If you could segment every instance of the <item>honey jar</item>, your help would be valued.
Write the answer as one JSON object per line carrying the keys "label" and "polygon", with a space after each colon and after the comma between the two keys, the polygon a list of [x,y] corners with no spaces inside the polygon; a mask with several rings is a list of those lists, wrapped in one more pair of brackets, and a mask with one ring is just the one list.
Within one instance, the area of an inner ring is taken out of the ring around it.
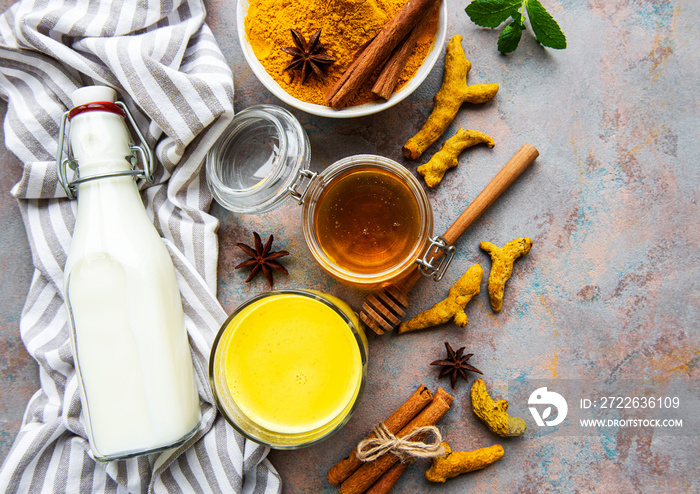
{"label": "honey jar", "polygon": [[264,213],[277,207],[291,196],[302,205],[302,225],[304,238],[313,257],[326,272],[343,283],[369,289],[399,278],[417,263],[423,266],[422,259],[434,244],[432,210],[422,185],[405,167],[390,159],[374,155],[356,155],[339,160],[320,173],[309,171],[310,146],[305,132],[294,116],[285,109],[271,105],[258,105],[240,112],[208,154],[206,163],[207,181],[215,198],[223,207],[238,213]]}
{"label": "honey jar", "polygon": [[338,280],[351,285],[370,288],[400,277],[406,272],[425,251],[429,243],[433,225],[432,211],[427,196],[415,177],[399,164],[384,157],[372,155],[356,155],[338,161],[311,180],[302,198],[302,224],[305,240],[313,256],[326,272]]}

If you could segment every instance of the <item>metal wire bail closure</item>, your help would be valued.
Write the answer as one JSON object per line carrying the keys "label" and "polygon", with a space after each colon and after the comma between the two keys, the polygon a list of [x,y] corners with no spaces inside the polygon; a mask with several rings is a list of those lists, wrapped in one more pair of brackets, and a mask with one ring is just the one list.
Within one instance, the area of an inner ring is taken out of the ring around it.
{"label": "metal wire bail closure", "polygon": [[[430,245],[422,259],[416,259],[416,263],[418,263],[420,272],[423,276],[432,277],[434,281],[440,281],[443,277],[445,273],[456,253],[456,247],[450,246],[445,238],[441,236],[435,236],[430,239]],[[433,262],[439,259],[438,265],[433,265]]]}
{"label": "metal wire bail closure", "polygon": [[[295,179],[294,183],[290,185],[287,189],[288,193],[300,204],[303,204],[306,195],[308,191],[309,186],[311,182],[318,174],[307,169],[299,170]],[[309,180],[301,193],[297,191],[297,187],[301,185],[305,177]]]}
{"label": "metal wire bail closure", "polygon": [[[74,199],[77,186],[81,183],[99,179],[123,176],[131,176],[145,179],[149,184],[154,182],[153,172],[155,165],[152,152],[129,110],[123,102],[94,102],[75,107],[63,114],[60,123],[56,161],[59,180],[69,199]],[[132,155],[129,160],[132,168],[131,170],[112,172],[81,178],[79,176],[78,162],[74,159],[70,146],[68,146],[67,159],[62,159],[65,136],[68,122],[76,115],[92,111],[102,111],[116,114],[128,120],[139,139],[140,145],[130,144],[130,148]],[[74,178],[69,181],[67,175],[67,166],[74,171]],[[142,169],[134,168],[139,160],[144,164]]]}

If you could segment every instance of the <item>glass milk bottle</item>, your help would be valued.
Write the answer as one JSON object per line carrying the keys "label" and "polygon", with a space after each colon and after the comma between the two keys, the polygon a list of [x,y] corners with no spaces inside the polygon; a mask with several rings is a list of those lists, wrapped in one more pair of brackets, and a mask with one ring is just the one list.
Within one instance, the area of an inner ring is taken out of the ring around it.
{"label": "glass milk bottle", "polygon": [[[197,431],[201,415],[179,291],[171,258],[145,210],[135,182],[135,176],[144,176],[144,170],[132,169],[134,154],[141,154],[147,179],[151,179],[152,157],[137,128],[143,147],[132,145],[124,117],[134,122],[124,105],[116,102],[116,92],[108,87],[90,86],[76,90],[72,96],[74,108],[63,117],[57,161],[61,182],[69,195],[77,194],[77,218],[64,276],[64,296],[69,317],[73,354],[79,381],[84,415],[91,449],[96,459],[106,461],[159,451],[183,442]],[[70,121],[68,160],[60,160],[66,120]],[[70,184],[66,179],[66,164],[77,168],[76,177]]]}

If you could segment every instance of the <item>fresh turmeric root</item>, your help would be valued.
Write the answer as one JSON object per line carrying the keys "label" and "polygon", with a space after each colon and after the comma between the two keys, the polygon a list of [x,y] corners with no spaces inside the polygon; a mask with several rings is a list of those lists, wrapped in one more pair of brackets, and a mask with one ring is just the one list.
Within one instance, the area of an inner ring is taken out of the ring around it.
{"label": "fresh turmeric root", "polygon": [[424,177],[426,183],[429,187],[433,187],[439,184],[447,170],[458,165],[458,156],[467,148],[480,143],[485,143],[491,148],[495,145],[494,140],[487,135],[475,130],[466,130],[460,128],[456,134],[445,142],[437,153],[426,163],[417,168],[418,173]]}
{"label": "fresh turmeric root", "polygon": [[488,393],[485,382],[481,379],[476,379],[472,385],[471,392],[472,408],[474,412],[487,426],[491,431],[503,437],[520,436],[524,434],[527,428],[526,423],[523,419],[509,415],[507,411],[509,404],[507,400],[494,401]]}
{"label": "fresh turmeric root", "polygon": [[494,463],[504,456],[504,450],[502,446],[496,445],[467,452],[459,451],[453,452],[447,442],[442,442],[442,445],[445,450],[445,455],[440,457],[433,458],[431,467],[426,471],[425,476],[429,482],[444,483],[447,479],[455,477],[461,474],[470,472],[482,469]]}
{"label": "fresh turmeric root", "polygon": [[496,83],[467,86],[467,75],[471,67],[461,46],[462,36],[456,34],[450,41],[446,49],[445,66],[442,86],[434,98],[434,106],[431,114],[419,132],[408,140],[403,148],[403,155],[409,159],[416,159],[443,134],[455,117],[462,104],[466,102],[474,104],[479,104],[488,101],[494,97],[498,91],[499,87]]}
{"label": "fresh turmeric root", "polygon": [[532,240],[527,237],[512,240],[500,248],[489,242],[483,240],[480,244],[480,248],[485,251],[491,256],[492,264],[488,282],[488,291],[491,303],[492,311],[497,312],[502,309],[505,286],[506,281],[511,277],[513,268],[514,261],[521,256],[528,254],[533,244]]}
{"label": "fresh turmeric root", "polygon": [[483,275],[483,268],[477,263],[468,269],[465,273],[450,289],[447,298],[436,304],[430,309],[419,314],[409,320],[402,323],[397,330],[399,334],[426,328],[448,322],[453,318],[458,327],[466,327],[468,320],[464,308],[470,300],[480,292],[480,286]]}

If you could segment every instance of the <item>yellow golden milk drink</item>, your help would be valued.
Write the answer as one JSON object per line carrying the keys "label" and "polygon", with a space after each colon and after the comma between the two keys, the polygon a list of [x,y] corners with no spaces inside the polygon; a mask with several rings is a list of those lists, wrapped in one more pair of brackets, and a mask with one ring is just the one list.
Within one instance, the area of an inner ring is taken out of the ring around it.
{"label": "yellow golden milk drink", "polygon": [[366,370],[366,340],[356,316],[345,303],[336,298],[315,292],[297,291],[279,291],[255,298],[236,311],[223,326],[212,351],[210,366],[212,386],[220,410],[236,429],[255,440],[277,448],[295,448],[315,442],[328,436],[347,421],[361,394]]}

